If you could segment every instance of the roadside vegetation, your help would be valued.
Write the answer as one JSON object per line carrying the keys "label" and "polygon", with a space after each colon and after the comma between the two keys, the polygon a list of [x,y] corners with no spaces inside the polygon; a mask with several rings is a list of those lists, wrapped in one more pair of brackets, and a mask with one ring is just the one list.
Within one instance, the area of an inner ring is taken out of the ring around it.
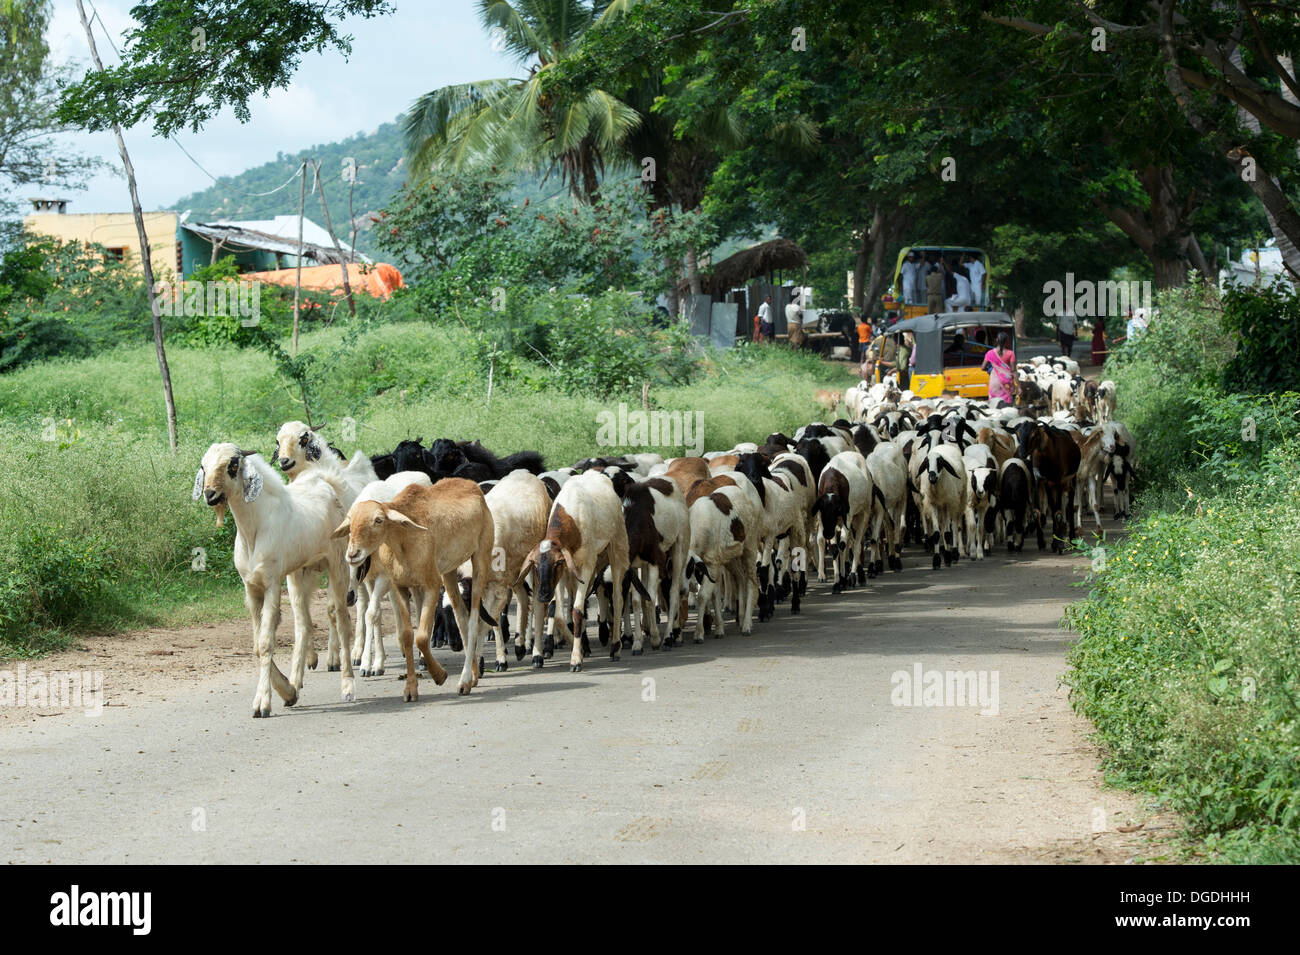
{"label": "roadside vegetation", "polygon": [[1138,441],[1141,484],[1126,537],[1107,544],[1104,565],[1093,575],[1089,597],[1068,607],[1066,623],[1080,635],[1069,654],[1068,682],[1075,707],[1095,724],[1112,782],[1154,795],[1189,820],[1196,839],[1187,849],[1212,861],[1274,863],[1300,861],[1300,628],[1295,615],[1300,599],[1300,371],[1295,361],[1300,338],[1300,301],[1294,293],[1278,291],[1216,293],[1202,285],[1162,297],[1158,319],[1145,338],[1118,351],[1104,372],[1118,383],[1119,413]]}

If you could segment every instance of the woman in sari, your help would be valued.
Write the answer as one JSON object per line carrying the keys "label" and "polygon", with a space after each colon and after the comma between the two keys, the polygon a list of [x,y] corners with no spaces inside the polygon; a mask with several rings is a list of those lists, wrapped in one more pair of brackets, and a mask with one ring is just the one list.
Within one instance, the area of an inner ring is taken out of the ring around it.
{"label": "woman in sari", "polygon": [[997,339],[996,347],[988,351],[984,357],[981,366],[989,368],[989,382],[988,395],[990,400],[1000,398],[1007,402],[1013,402],[1013,388],[1015,377],[1015,356],[1009,345],[1009,335],[1005,332],[1000,332]]}

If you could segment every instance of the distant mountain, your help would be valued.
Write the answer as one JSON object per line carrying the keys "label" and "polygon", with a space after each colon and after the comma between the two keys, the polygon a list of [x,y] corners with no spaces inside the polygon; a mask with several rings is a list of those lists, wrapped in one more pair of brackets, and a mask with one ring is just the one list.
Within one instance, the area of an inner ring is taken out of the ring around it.
{"label": "distant mountain", "polygon": [[[399,117],[369,133],[359,132],[344,141],[313,146],[294,154],[278,154],[276,160],[249,169],[237,175],[221,177],[211,187],[181,198],[170,206],[179,212],[189,209],[193,221],[270,219],[277,215],[297,215],[300,188],[296,178],[285,185],[303,160],[321,160],[321,178],[332,221],[341,241],[349,240],[349,192],[351,188],[352,223],[357,227],[356,249],[369,255],[381,258],[370,239],[371,215],[384,208],[405,183],[407,170]],[[511,197],[514,202],[527,197],[534,203],[565,192],[556,176],[543,184],[539,177],[522,179]],[[305,216],[323,226],[320,197],[310,192],[313,182],[309,165]],[[356,180],[354,189],[342,179],[345,160],[355,162]]]}

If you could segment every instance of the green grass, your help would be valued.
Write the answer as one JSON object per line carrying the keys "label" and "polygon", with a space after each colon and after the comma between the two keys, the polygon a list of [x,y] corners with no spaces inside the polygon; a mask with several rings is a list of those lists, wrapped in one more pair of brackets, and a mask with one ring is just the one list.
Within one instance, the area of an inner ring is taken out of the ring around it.
{"label": "green grass", "polygon": [[[279,424],[304,417],[303,406],[278,378],[268,357],[248,349],[171,347],[168,352],[180,426],[179,452],[168,451],[157,365],[152,346],[122,346],[90,359],[41,363],[0,377],[0,455],[8,466],[0,488],[0,655],[33,656],[64,644],[79,631],[109,632],[149,625],[181,625],[241,614],[242,590],[232,565],[233,521],[217,529],[212,512],[189,498],[195,471],[203,452],[214,441],[229,441],[270,455]],[[623,402],[639,410],[641,393],[603,400],[568,394],[550,368],[518,362],[509,377],[495,377],[489,404],[485,376],[468,333],[425,323],[378,325],[337,361],[313,418],[346,453],[388,451],[403,437],[478,438],[501,455],[524,448],[540,450],[553,467],[594,454],[653,449],[670,457],[672,448],[603,448],[596,446],[597,416]],[[818,415],[812,392],[852,381],[847,369],[777,347],[744,347],[725,354],[707,353],[690,385],[652,385],[649,401],[657,409],[699,412],[707,449],[723,448],[797,426]],[[329,329],[304,336],[303,351],[324,356],[338,348],[343,332]],[[339,423],[347,415],[356,421],[356,442],[341,441]],[[192,570],[194,548],[206,550],[206,570]]]}
{"label": "green grass", "polygon": [[1182,815],[1190,828],[1180,848],[1188,857],[1235,863],[1294,863],[1300,860],[1300,627],[1295,616],[1300,593],[1300,395],[1285,393],[1256,396],[1225,393],[1217,382],[1232,348],[1215,326],[1213,302],[1192,292],[1162,302],[1161,329],[1144,346],[1105,370],[1118,384],[1118,418],[1126,422],[1138,440],[1141,484],[1128,533],[1111,548],[1103,569],[1091,577],[1088,597],[1067,607],[1065,624],[1079,634],[1068,654],[1071,701],[1095,726],[1103,747],[1108,781],[1149,794]]}

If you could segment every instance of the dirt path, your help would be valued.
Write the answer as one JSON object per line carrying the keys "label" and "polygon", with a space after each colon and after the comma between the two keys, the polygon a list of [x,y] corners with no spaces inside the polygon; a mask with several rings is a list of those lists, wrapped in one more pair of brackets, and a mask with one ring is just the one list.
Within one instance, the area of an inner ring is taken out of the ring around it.
{"label": "dirt path", "polygon": [[[1171,822],[1147,816],[1136,798],[1103,788],[1086,722],[1072,714],[1059,683],[1067,637],[1056,624],[1087,564],[1075,557],[1002,554],[935,572],[915,549],[905,556],[905,570],[838,597],[815,583],[798,617],[783,608],[749,638],[737,635],[614,663],[599,655],[576,675],[559,661],[543,670],[490,673],[470,698],[422,680],[420,702],[403,705],[397,663],[384,677],[359,679],[356,705],[338,703],[338,673],[310,672],[300,705],[261,722],[249,718],[254,676],[247,622],[87,639],[82,647],[27,664],[30,669],[103,671],[106,706],[98,713],[0,707],[0,858],[8,862],[302,861],[1123,862],[1159,854]],[[985,705],[896,706],[918,665],[922,671],[972,671],[985,677]],[[454,673],[458,656],[442,650],[438,656]]]}

